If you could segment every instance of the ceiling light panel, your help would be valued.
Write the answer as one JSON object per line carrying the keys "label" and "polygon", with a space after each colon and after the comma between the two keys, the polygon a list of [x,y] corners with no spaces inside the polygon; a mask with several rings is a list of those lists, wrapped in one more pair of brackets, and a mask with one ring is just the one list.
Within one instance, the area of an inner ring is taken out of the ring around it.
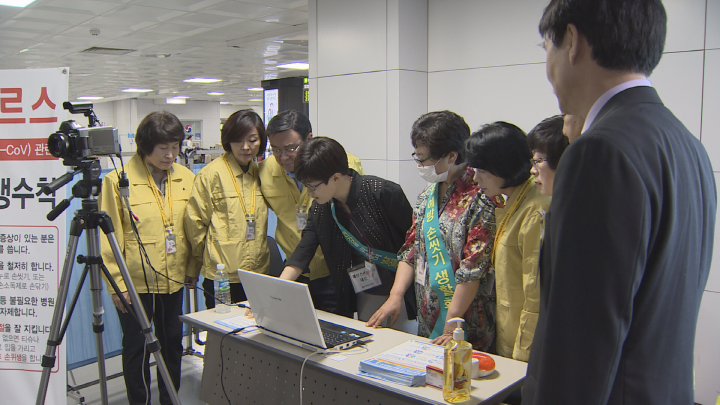
{"label": "ceiling light panel", "polygon": [[272,7],[262,4],[255,4],[239,1],[226,1],[203,10],[204,13],[208,13],[231,16],[243,19],[251,19],[260,18],[272,14],[281,10],[281,9]]}
{"label": "ceiling light panel", "polygon": [[[54,66],[70,66],[70,97],[88,95],[105,96],[104,101],[126,98],[133,94],[121,94],[118,90],[152,83],[153,88],[174,89],[193,99],[208,99],[208,86],[181,82],[198,75],[223,79],[223,101],[234,103],[248,98],[248,88],[258,86],[263,78],[263,54],[267,49],[277,50],[278,56],[270,58],[281,63],[307,60],[304,45],[288,41],[307,39],[307,21],[300,22],[298,27],[284,23],[282,13],[286,10],[307,14],[307,0],[250,0],[244,1],[200,0],[114,0],[98,1],[76,0],[47,0],[11,16],[12,20],[3,19],[6,13],[0,13],[0,45],[7,55],[0,56],[4,68],[32,68]],[[119,56],[78,53],[93,46],[107,48],[136,49],[131,53]],[[277,77],[297,76],[297,71],[281,69]],[[22,17],[33,10],[42,12],[33,14],[46,22],[38,25],[38,19]],[[166,100],[166,96],[152,92],[142,97]],[[57,19],[59,13],[75,16],[67,19],[70,23]],[[102,32],[97,36],[90,36],[89,28],[98,28]],[[280,23],[268,23],[263,21],[267,15]],[[141,57],[158,54],[172,56],[168,58]],[[23,28],[12,32],[13,37],[7,37],[13,27]],[[17,53],[26,48],[31,50],[22,54]],[[280,38],[287,42],[274,42]],[[238,48],[228,48],[229,43]]]}

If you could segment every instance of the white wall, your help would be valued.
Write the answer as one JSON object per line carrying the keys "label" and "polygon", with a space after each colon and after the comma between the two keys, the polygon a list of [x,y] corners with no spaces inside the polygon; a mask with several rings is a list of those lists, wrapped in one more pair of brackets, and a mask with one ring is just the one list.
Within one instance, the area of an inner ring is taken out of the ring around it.
{"label": "white wall", "polygon": [[[495,120],[511,121],[527,131],[543,119],[559,112],[556,99],[545,76],[545,52],[538,45],[541,41],[537,26],[547,1],[527,0],[378,0],[355,1],[311,0],[309,6],[311,118],[317,134],[336,138],[351,152],[361,157],[367,172],[398,181],[412,202],[423,185],[411,160],[409,134],[412,122],[424,112],[449,109],[465,117],[472,130]],[[651,80],[665,103],[676,115],[705,145],[716,170],[716,180],[720,181],[720,59],[720,0],[664,0],[668,17],[668,33],[664,55]],[[697,331],[696,356],[696,403],[713,405],[720,392],[720,262],[714,260],[703,300]],[[720,229],[718,225],[716,239],[715,256],[720,258]],[[419,26],[425,14],[427,19],[425,39]]]}
{"label": "white wall", "polygon": [[366,173],[389,179],[401,184],[412,204],[425,184],[418,175],[411,157],[412,149],[409,139],[411,124],[427,110],[427,38],[427,0],[372,0],[356,1],[310,0],[309,4],[310,72],[310,117],[315,135],[335,138],[351,153],[361,158]]}

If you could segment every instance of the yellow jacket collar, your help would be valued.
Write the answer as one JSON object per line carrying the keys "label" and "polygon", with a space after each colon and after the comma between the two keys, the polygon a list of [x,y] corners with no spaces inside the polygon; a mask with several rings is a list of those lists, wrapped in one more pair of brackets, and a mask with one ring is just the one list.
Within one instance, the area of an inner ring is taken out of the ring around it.
{"label": "yellow jacket collar", "polygon": [[[149,186],[147,179],[147,170],[149,170],[144,160],[140,155],[136,153],[128,162],[126,166],[127,175],[129,180],[131,184],[135,185],[144,184]],[[175,163],[174,163],[170,170],[171,174],[174,173],[174,169]],[[171,180],[176,181],[180,181],[180,178],[175,177]]]}
{"label": "yellow jacket collar", "polygon": [[[227,160],[233,172],[233,177],[239,177],[245,173],[237,162],[237,161],[231,153],[227,152],[221,157]],[[256,177],[257,173],[257,164],[254,160],[250,162],[248,172],[251,176]]]}
{"label": "yellow jacket collar", "polygon": [[271,172],[272,176],[277,177],[284,177],[286,173],[286,172],[279,163],[274,155],[267,158],[268,162],[265,164],[270,166],[271,168]]}

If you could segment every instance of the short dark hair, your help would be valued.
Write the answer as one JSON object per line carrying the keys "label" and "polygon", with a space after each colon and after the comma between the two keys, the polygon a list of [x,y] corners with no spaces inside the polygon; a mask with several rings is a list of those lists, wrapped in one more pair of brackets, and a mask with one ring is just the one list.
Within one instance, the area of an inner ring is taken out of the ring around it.
{"label": "short dark hair", "polygon": [[525,182],[530,176],[532,154],[527,144],[526,135],[519,127],[506,122],[498,121],[484,126],[472,134],[466,145],[467,160],[470,167],[486,171],[504,180],[503,188],[519,186]]}
{"label": "short dark hair", "polygon": [[136,133],[137,153],[142,157],[152,154],[156,145],[177,142],[180,147],[185,137],[184,127],[178,118],[173,114],[167,111],[152,112],[145,116],[138,126]]}
{"label": "short dark hair", "polygon": [[592,58],[601,67],[608,69],[636,72],[649,76],[660,61],[665,43],[667,16],[661,0],[552,0],[545,9],[539,25],[540,34],[545,38],[549,38],[555,46],[561,46],[568,24],[573,24],[586,39],[592,50]]}
{"label": "short dark hair", "polygon": [[542,121],[533,128],[527,135],[527,143],[532,152],[536,151],[545,154],[547,158],[547,163],[552,170],[556,170],[561,156],[569,144],[569,140],[563,133],[564,120],[562,115],[556,115]]}
{"label": "short dark hair", "polygon": [[411,140],[413,147],[424,146],[429,149],[430,157],[437,160],[454,151],[458,153],[458,157],[455,164],[460,164],[465,162],[465,157],[464,146],[470,135],[470,128],[462,117],[455,113],[446,110],[442,111],[430,112],[423,115],[414,122],[411,132]]}
{"label": "short dark hair", "polygon": [[340,143],[333,139],[325,137],[315,137],[302,144],[298,150],[294,164],[294,172],[298,180],[304,183],[315,181],[322,181],[325,183],[336,173],[345,174],[349,173],[348,161],[346,152]]}
{"label": "short dark hair", "polygon": [[230,144],[233,142],[239,142],[243,140],[252,129],[256,129],[260,138],[260,148],[257,156],[263,155],[266,149],[267,141],[267,137],[262,119],[257,113],[250,109],[239,110],[230,115],[222,126],[221,135],[221,143],[225,151],[230,152],[232,151]]}
{"label": "short dark hair", "polygon": [[275,115],[267,124],[267,133],[270,135],[289,130],[295,130],[300,136],[304,142],[312,131],[311,123],[306,115],[294,110],[285,110]]}

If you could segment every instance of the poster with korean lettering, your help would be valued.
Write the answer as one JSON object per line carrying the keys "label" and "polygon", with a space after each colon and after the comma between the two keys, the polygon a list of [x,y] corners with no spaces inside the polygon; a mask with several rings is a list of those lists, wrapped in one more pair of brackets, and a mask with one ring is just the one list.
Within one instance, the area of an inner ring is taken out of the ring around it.
{"label": "poster with korean lettering", "polygon": [[[41,361],[45,353],[65,252],[66,219],[64,214],[50,223],[45,215],[65,198],[67,191],[64,187],[52,195],[43,195],[41,187],[67,172],[61,161],[49,154],[47,147],[47,136],[57,131],[61,122],[67,119],[67,113],[61,105],[68,97],[68,68],[63,68],[43,69],[1,70],[0,75],[0,370],[0,390],[3,404],[35,404],[42,370]],[[51,374],[46,404],[66,404],[66,369],[65,348],[64,344],[57,348],[57,360]]]}

